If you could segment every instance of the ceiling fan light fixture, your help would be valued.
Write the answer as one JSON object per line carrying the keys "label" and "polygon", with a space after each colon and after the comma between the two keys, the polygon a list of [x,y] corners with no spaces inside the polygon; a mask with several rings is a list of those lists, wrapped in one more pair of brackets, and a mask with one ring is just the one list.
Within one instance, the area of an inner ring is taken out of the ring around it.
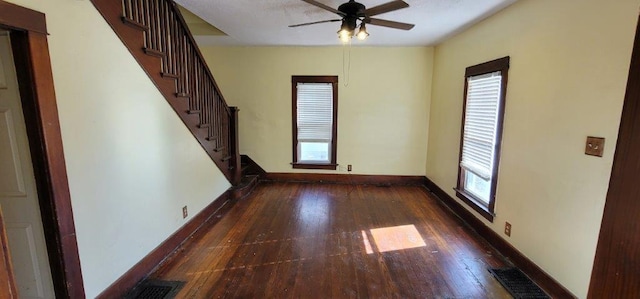
{"label": "ceiling fan light fixture", "polygon": [[369,35],[369,34],[366,30],[365,23],[363,20],[360,25],[360,26],[359,30],[357,34],[357,38],[360,40],[365,40]]}
{"label": "ceiling fan light fixture", "polygon": [[350,32],[345,30],[341,30],[337,32],[340,40],[344,43],[348,43],[352,36],[352,32]]}
{"label": "ceiling fan light fixture", "polygon": [[347,43],[351,38],[353,36],[354,30],[350,28],[349,24],[347,21],[343,20],[342,22],[341,29],[337,32],[339,37],[342,42]]}

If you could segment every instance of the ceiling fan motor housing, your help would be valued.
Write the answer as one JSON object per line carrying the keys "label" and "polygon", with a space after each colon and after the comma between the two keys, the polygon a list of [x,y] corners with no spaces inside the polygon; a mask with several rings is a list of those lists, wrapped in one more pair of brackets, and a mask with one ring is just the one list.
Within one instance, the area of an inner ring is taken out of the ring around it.
{"label": "ceiling fan motor housing", "polygon": [[345,14],[343,18],[343,29],[347,29],[349,31],[353,32],[357,26],[356,21],[360,18],[366,17],[365,10],[366,12],[366,8],[363,4],[356,2],[354,0],[350,0],[350,1],[339,6],[338,9],[341,12]]}
{"label": "ceiling fan motor housing", "polygon": [[366,17],[365,12],[366,8],[363,4],[353,1],[355,0],[350,0],[350,1],[339,6],[338,9],[339,11],[344,13],[345,14],[345,18],[348,18],[353,17],[351,18]]}

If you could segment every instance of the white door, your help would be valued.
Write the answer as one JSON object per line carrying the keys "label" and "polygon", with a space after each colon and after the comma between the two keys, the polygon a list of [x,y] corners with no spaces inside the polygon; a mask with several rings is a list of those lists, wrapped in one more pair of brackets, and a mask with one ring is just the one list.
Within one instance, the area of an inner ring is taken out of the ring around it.
{"label": "white door", "polygon": [[17,286],[20,298],[55,298],[54,294],[38,200],[33,170],[15,70],[8,32],[0,30],[0,205],[4,213],[10,253],[12,258]]}

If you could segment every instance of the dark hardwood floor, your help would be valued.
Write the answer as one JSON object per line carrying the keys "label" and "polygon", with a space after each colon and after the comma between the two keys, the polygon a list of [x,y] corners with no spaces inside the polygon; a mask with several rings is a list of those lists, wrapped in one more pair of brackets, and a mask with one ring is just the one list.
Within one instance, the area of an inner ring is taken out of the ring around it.
{"label": "dark hardwood floor", "polygon": [[486,268],[506,266],[499,255],[471,232],[423,188],[408,186],[386,187],[299,183],[261,183],[250,196],[235,203],[224,217],[212,227],[204,228],[149,277],[155,279],[185,281],[185,285],[178,294],[178,298],[512,298],[490,274]]}

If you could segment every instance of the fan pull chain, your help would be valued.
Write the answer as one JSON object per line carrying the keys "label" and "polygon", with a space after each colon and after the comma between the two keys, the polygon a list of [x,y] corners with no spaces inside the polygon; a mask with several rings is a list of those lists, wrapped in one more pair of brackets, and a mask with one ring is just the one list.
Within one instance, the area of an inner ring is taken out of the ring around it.
{"label": "fan pull chain", "polygon": [[[351,40],[349,40],[349,42],[344,44],[343,47],[343,61],[342,66],[343,70],[344,84],[343,82],[344,87],[348,87],[349,84],[351,60]],[[345,55],[346,57],[347,55],[349,56],[345,59]],[[347,60],[346,64],[344,60]],[[345,72],[345,68],[346,66],[346,70]]]}

